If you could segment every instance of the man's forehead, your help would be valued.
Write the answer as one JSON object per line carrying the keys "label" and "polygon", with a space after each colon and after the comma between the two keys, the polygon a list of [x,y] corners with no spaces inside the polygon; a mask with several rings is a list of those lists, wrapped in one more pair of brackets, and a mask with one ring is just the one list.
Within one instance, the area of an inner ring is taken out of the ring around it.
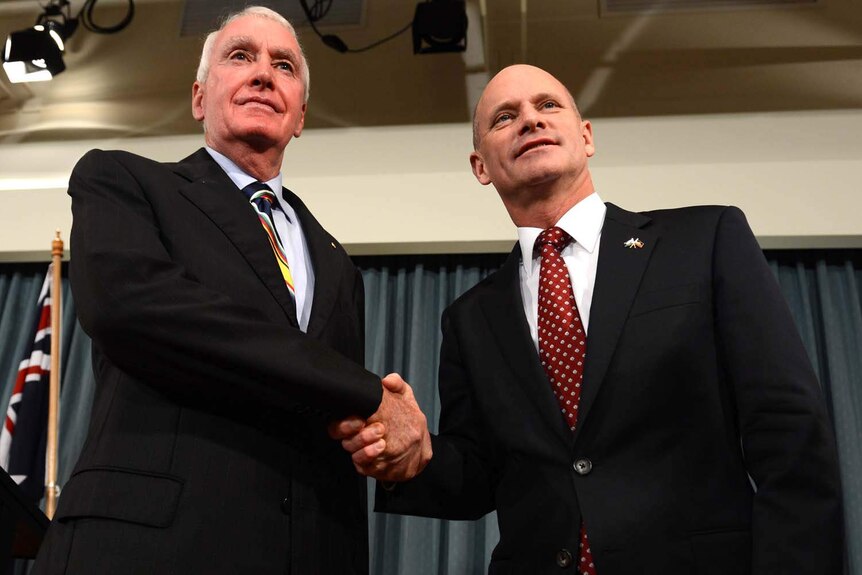
{"label": "man's forehead", "polygon": [[265,44],[269,52],[276,54],[295,54],[297,50],[297,45],[296,41],[290,42],[289,39],[284,41],[271,38],[262,38],[258,36],[254,36],[242,34],[228,36],[221,40],[220,45],[226,49],[240,48],[255,49],[262,49]]}
{"label": "man's forehead", "polygon": [[[266,42],[271,48],[274,46],[294,51],[298,42],[288,29],[273,20],[252,16],[244,16],[233,21],[220,32],[216,43],[223,46],[236,45],[258,46]],[[261,26],[268,28],[264,33],[260,31]]]}
{"label": "man's forehead", "polygon": [[530,101],[550,96],[562,97],[568,94],[566,88],[556,78],[540,69],[529,66],[518,66],[505,69],[496,75],[487,85],[480,98],[477,110],[482,114],[490,113],[497,109],[515,104],[524,100]]}

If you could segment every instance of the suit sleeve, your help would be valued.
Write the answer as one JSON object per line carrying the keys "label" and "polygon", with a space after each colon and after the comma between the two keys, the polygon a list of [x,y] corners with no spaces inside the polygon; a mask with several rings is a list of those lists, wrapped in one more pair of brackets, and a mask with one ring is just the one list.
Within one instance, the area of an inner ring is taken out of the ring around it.
{"label": "suit sleeve", "polygon": [[[253,405],[271,410],[318,413],[332,418],[354,414],[367,416],[376,411],[382,392],[379,378],[323,344],[296,330],[277,324],[256,309],[237,302],[189,276],[181,265],[173,261],[167,247],[171,239],[163,237],[157,217],[134,173],[114,154],[95,151],[83,156],[70,177],[73,214],[71,278],[80,322],[105,357],[131,376],[183,402],[203,406]],[[361,285],[355,299],[362,305]]]}
{"label": "suit sleeve", "polygon": [[843,537],[840,484],[834,440],[818,382],[782,294],[741,212],[733,207],[724,212],[718,225],[714,250],[715,315],[724,362],[734,394],[746,467],[756,486],[753,513],[752,574],[787,573],[827,575],[840,574],[843,552]]}
{"label": "suit sleeve", "polygon": [[443,339],[440,358],[439,385],[441,404],[439,435],[432,435],[433,458],[422,472],[412,480],[397,485],[391,490],[384,490],[378,482],[375,505],[375,511],[458,520],[475,520],[494,510],[494,447],[488,438],[476,409],[468,374],[461,360],[457,336],[450,317],[450,309],[444,313],[442,323]]}

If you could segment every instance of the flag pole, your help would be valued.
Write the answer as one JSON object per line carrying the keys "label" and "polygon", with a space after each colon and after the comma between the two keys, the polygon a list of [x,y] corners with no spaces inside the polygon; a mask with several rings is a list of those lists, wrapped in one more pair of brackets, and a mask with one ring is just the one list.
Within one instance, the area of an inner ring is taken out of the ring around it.
{"label": "flag pole", "polygon": [[60,374],[60,362],[61,300],[62,290],[61,269],[64,250],[64,244],[60,237],[59,228],[52,243],[52,268],[53,274],[51,292],[51,356],[47,446],[46,447],[46,477],[45,492],[46,496],[45,511],[48,519],[52,519],[56,508],[59,489],[56,483],[57,477],[58,429]]}

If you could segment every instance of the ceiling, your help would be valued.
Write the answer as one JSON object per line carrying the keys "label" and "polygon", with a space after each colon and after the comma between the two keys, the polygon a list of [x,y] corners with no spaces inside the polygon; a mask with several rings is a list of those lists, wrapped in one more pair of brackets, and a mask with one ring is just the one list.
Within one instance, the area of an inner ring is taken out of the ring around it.
{"label": "ceiling", "polygon": [[[599,0],[470,0],[468,50],[464,54],[413,55],[410,33],[362,54],[340,54],[323,45],[307,26],[298,30],[310,63],[312,82],[306,128],[466,122],[483,83],[502,66],[519,62],[533,63],[557,75],[573,92],[585,116],[593,118],[862,108],[862,0],[809,0],[800,5],[779,4],[754,7],[701,7],[706,0],[684,2],[682,10],[664,11],[654,6],[646,11],[607,15]],[[128,28],[115,35],[98,35],[80,28],[67,44],[66,71],[51,82],[12,85],[0,71],[0,143],[115,137],[153,136],[197,133],[200,129],[189,113],[191,88],[202,38],[180,36],[184,0],[136,0],[136,16]],[[364,0],[361,24],[323,29],[338,34],[351,46],[361,46],[388,35],[411,21],[417,0]],[[40,10],[36,0],[0,0],[0,39],[12,31],[32,25]],[[96,20],[105,26],[119,20],[126,11],[126,1],[100,0]],[[73,13],[84,0],[72,0]]]}

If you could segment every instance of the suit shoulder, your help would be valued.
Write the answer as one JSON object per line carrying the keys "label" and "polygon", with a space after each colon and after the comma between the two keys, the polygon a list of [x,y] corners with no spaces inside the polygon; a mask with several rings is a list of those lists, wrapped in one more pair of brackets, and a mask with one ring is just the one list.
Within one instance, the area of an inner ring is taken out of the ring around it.
{"label": "suit shoulder", "polygon": [[723,205],[696,205],[692,206],[653,210],[640,212],[640,215],[649,218],[651,225],[661,229],[663,233],[672,233],[676,231],[683,233],[707,233],[714,232],[722,223],[730,221],[739,222],[747,226],[747,221],[744,214],[738,207]]}
{"label": "suit shoulder", "polygon": [[111,150],[91,149],[80,158],[76,164],[73,172],[78,174],[99,172],[109,169],[115,169],[122,166],[128,170],[145,169],[151,169],[166,165],[157,161],[123,150]]}
{"label": "suit shoulder", "polygon": [[707,221],[720,219],[725,212],[741,212],[738,207],[723,205],[697,205],[691,206],[645,211],[641,213],[657,221],[669,221],[688,220]]}

